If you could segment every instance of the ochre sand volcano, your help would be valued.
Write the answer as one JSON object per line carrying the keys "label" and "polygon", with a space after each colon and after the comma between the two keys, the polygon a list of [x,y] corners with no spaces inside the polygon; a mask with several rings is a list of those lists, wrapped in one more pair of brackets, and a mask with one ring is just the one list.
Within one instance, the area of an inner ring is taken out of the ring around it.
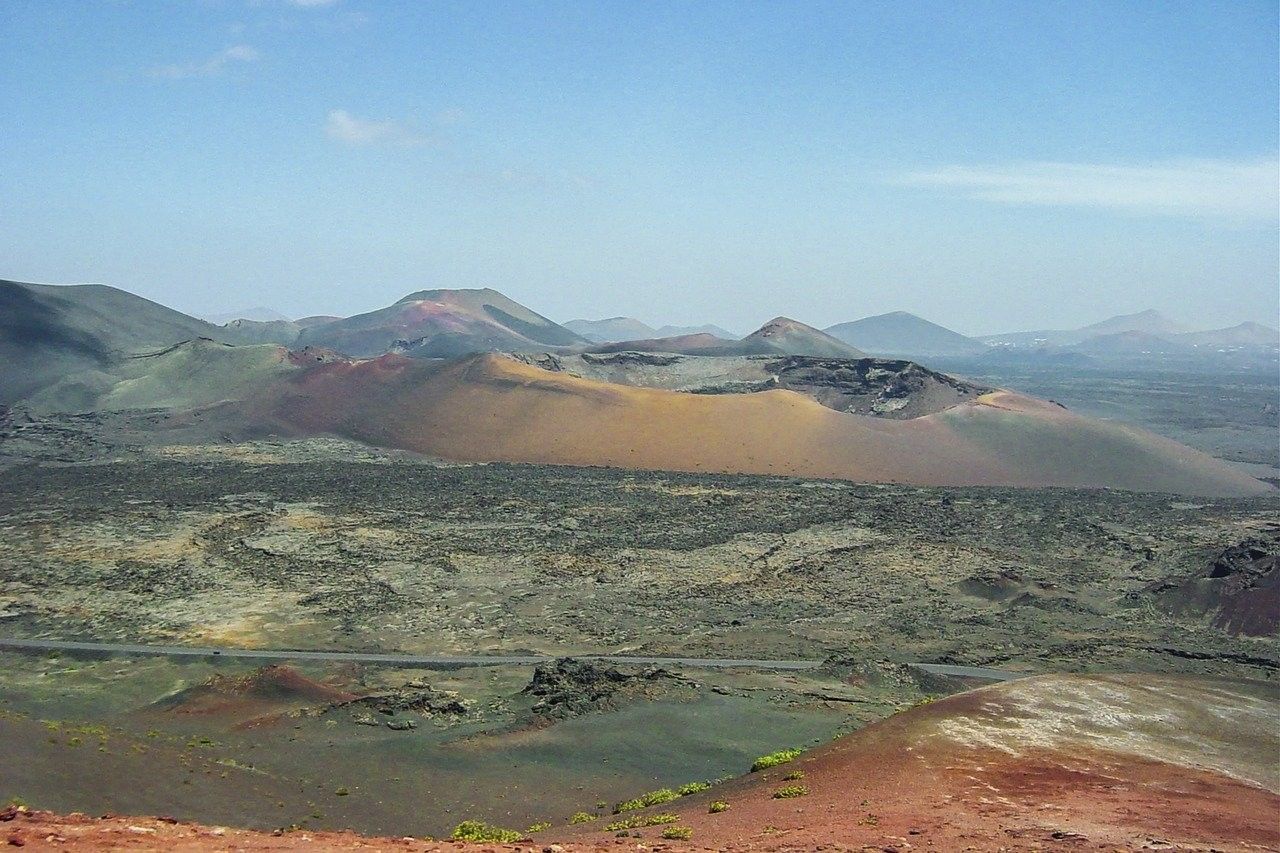
{"label": "ochre sand volcano", "polygon": [[930,485],[991,485],[1105,487],[1194,494],[1238,495],[1267,492],[1267,486],[1204,454],[1141,430],[1082,417],[1054,405],[1010,392],[995,392],[930,416],[898,421],[840,413],[792,391],[773,390],[750,394],[702,395],[609,384],[551,372],[498,355],[484,354],[441,364],[390,355],[366,361],[322,364],[272,385],[234,414],[265,429],[305,434],[334,433],[373,443],[466,461],[502,461],[709,472],[755,473]]}

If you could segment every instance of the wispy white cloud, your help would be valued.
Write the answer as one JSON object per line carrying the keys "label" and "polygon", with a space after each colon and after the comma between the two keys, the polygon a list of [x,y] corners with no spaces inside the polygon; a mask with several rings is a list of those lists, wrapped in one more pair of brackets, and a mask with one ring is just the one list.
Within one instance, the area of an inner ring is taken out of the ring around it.
{"label": "wispy white cloud", "polygon": [[155,67],[149,72],[152,76],[173,79],[179,79],[193,77],[210,77],[222,73],[229,65],[254,62],[261,56],[256,49],[248,45],[241,44],[229,47],[202,61],[180,64],[172,64]]}
{"label": "wispy white cloud", "polygon": [[900,183],[946,190],[965,197],[1004,204],[1025,205],[1098,207],[1132,212],[1187,216],[1219,216],[1249,218],[1275,218],[1280,204],[1280,162],[1275,157],[1244,160],[1170,160],[1137,165],[1114,165],[1047,162],[1029,162],[998,166],[952,166],[909,173],[900,179]]}
{"label": "wispy white cloud", "polygon": [[325,132],[330,139],[343,144],[357,146],[389,145],[410,146],[424,145],[433,141],[432,137],[417,131],[402,123],[391,120],[375,120],[356,117],[346,110],[336,109],[329,111],[325,125]]}

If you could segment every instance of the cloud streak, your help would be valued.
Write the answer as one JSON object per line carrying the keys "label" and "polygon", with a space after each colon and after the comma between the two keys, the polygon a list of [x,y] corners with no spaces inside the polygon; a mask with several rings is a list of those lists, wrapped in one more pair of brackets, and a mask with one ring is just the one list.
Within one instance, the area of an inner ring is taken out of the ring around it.
{"label": "cloud streak", "polygon": [[180,79],[196,77],[211,77],[222,73],[229,65],[254,62],[261,56],[256,49],[248,45],[242,44],[229,47],[202,61],[183,64],[173,64],[161,66],[151,69],[150,76],[171,79]]}
{"label": "cloud streak", "polygon": [[905,174],[898,183],[933,188],[971,199],[1011,205],[1092,207],[1145,214],[1247,218],[1275,218],[1280,200],[1280,163],[1274,157],[1245,160],[1170,160],[1137,165],[1116,165],[1049,162],[1030,162],[998,166],[951,166]]}
{"label": "cloud streak", "polygon": [[345,110],[337,109],[329,111],[325,125],[325,133],[332,140],[345,145],[360,147],[380,145],[392,145],[409,147],[423,145],[432,141],[431,137],[416,131],[399,122],[388,120],[374,120],[357,117]]}

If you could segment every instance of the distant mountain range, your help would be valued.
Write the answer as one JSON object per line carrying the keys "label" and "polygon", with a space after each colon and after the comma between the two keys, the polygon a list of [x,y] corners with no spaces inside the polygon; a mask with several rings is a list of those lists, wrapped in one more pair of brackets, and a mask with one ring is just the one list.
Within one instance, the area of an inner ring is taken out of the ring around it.
{"label": "distant mountain range", "polygon": [[[806,326],[803,335],[794,326],[790,334],[760,330],[739,340],[723,329],[702,335],[666,334],[632,318],[619,317],[596,321],[574,320],[565,326],[600,345],[597,351],[654,350],[711,355],[729,355],[780,350],[803,355],[848,355],[852,350],[879,357],[920,360],[941,359],[960,361],[975,359],[1011,364],[1019,362],[1043,366],[1076,367],[1112,363],[1198,362],[1208,358],[1236,366],[1271,363],[1280,347],[1280,331],[1254,322],[1217,330],[1194,331],[1154,310],[1117,316],[1076,329],[1034,330],[972,338],[908,312],[897,311],[830,326],[824,330],[826,339],[819,344],[819,330]],[[843,350],[835,342],[846,344],[851,350]]]}
{"label": "distant mountain range", "polygon": [[666,325],[656,329],[636,319],[627,317],[616,317],[599,320],[590,320],[580,319],[568,321],[564,326],[587,340],[598,343],[611,343],[627,341],[649,340],[705,334],[732,341],[740,336],[712,324],[697,326],[682,326]]}
{"label": "distant mountain range", "polygon": [[1158,362],[1193,361],[1209,358],[1251,362],[1262,360],[1273,362],[1280,347],[1280,331],[1252,321],[1222,329],[1192,331],[1152,309],[1134,314],[1121,315],[1077,329],[1016,332],[989,336],[979,339],[1008,359],[1041,360],[1046,353],[1076,353],[1101,361],[1139,361]]}
{"label": "distant mountain range", "polygon": [[[738,341],[702,334],[597,345],[492,290],[435,290],[415,292],[385,308],[348,318],[304,322],[236,320],[219,327],[112,287],[59,287],[2,282],[0,286],[0,406],[18,403],[36,413],[107,413],[140,441],[209,443],[258,436],[338,436],[455,459],[752,473],[946,485],[972,484],[1090,486],[1223,495],[1261,493],[1268,487],[1219,461],[1138,429],[1082,417],[1049,402],[965,382],[904,360],[869,359],[853,345],[790,318],[778,317]],[[941,327],[901,315],[856,326],[863,332],[890,325],[954,344]],[[1152,334],[1139,331],[1111,331],[1088,339],[1096,343],[1148,350]],[[296,330],[298,339],[290,344],[246,342]],[[1232,332],[1250,339],[1257,329]]]}
{"label": "distant mountain range", "polygon": [[785,317],[773,319],[750,334],[738,340],[728,339],[704,332],[664,337],[602,343],[589,348],[589,352],[604,353],[632,351],[673,353],[710,356],[787,355],[845,358],[862,358],[865,354],[813,327]]}
{"label": "distant mountain range", "polygon": [[239,320],[247,320],[257,322],[270,322],[289,321],[290,318],[279,312],[267,307],[258,306],[228,312],[200,315],[201,319],[216,325],[223,325]]}
{"label": "distant mountain range", "polygon": [[1078,344],[1095,337],[1125,332],[1138,332],[1149,335],[1168,338],[1190,330],[1154,310],[1147,310],[1133,314],[1120,315],[1089,325],[1075,329],[1063,330],[1040,330],[1005,333],[980,337],[979,340],[988,345],[1011,346],[1068,346]]}

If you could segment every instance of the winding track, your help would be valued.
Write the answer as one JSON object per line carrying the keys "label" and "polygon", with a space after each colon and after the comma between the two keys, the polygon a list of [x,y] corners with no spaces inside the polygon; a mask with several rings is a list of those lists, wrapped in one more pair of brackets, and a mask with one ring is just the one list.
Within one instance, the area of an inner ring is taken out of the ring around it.
{"label": "winding track", "polygon": [[[251,649],[70,641],[35,639],[0,639],[0,649],[31,652],[62,651],[73,653],[112,654],[159,657],[331,661],[425,668],[485,665],[536,665],[554,661],[555,656],[537,655],[431,655],[305,650]],[[702,668],[746,668],[796,671],[817,669],[822,660],[788,660],[638,656],[599,654],[575,654],[574,658],[621,664],[652,665],[673,665]],[[911,664],[933,674],[1003,681],[1025,676],[1029,674],[988,668],[922,663]]]}

